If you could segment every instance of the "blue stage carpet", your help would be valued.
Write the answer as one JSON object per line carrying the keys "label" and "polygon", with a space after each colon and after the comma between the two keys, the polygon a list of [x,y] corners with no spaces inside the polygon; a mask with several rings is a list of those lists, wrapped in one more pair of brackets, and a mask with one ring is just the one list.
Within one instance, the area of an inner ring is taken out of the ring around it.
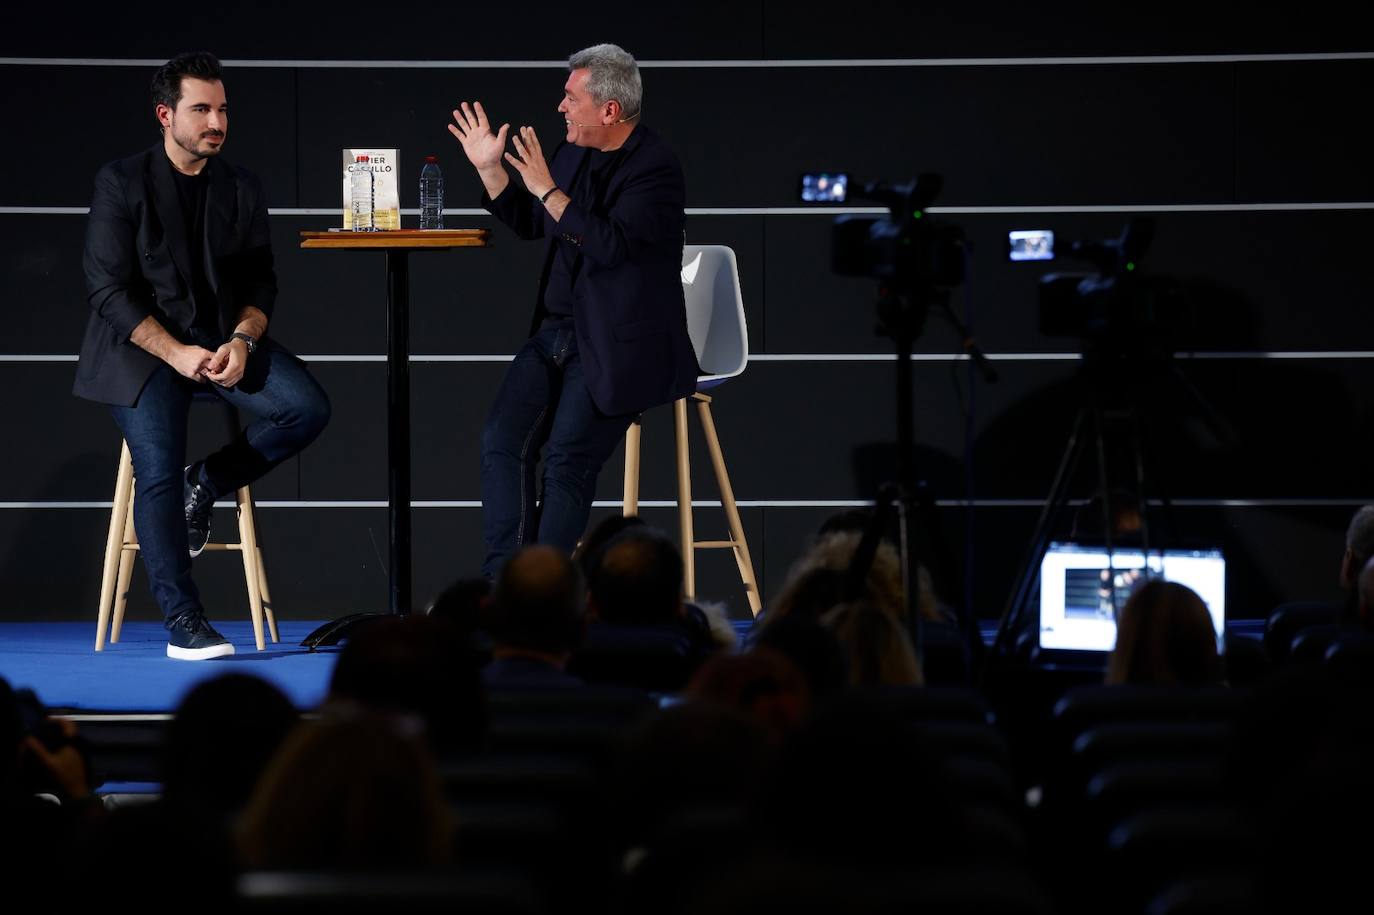
{"label": "blue stage carpet", "polygon": [[237,653],[231,657],[201,662],[176,661],[166,657],[166,632],[159,622],[126,622],[119,642],[98,653],[94,651],[95,623],[0,623],[0,674],[15,688],[31,687],[48,708],[116,712],[172,712],[187,692],[200,681],[228,672],[248,673],[264,678],[278,687],[301,710],[315,709],[325,696],[338,648],[309,652],[298,644],[321,623],[279,621],[280,643],[267,642],[264,652],[255,649],[250,622],[214,622],[217,629],[234,643]]}

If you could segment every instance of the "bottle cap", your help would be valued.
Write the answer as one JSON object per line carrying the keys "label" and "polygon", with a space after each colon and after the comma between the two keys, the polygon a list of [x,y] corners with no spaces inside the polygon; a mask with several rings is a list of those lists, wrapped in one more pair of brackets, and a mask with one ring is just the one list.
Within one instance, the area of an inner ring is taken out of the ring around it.
{"label": "bottle cap", "polygon": [[355,161],[360,162],[368,162],[370,158],[366,155],[358,155]]}
{"label": "bottle cap", "polygon": [[424,161],[428,163],[437,163],[437,156],[430,155],[425,157]]}

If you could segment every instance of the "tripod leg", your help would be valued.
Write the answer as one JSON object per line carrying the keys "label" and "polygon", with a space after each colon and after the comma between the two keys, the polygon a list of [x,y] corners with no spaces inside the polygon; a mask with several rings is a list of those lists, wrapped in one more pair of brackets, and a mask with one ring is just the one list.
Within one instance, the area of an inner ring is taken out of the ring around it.
{"label": "tripod leg", "polygon": [[1014,629],[1025,606],[1031,589],[1038,574],[1037,562],[1044,553],[1053,521],[1067,500],[1068,489],[1075,475],[1084,445],[1083,429],[1088,413],[1087,408],[1080,408],[1076,417],[1047,500],[1041,512],[1020,567],[1021,571],[1001,617],[992,650],[994,656],[1000,651],[1009,632]]}
{"label": "tripod leg", "polygon": [[1147,566],[1151,547],[1150,529],[1149,529],[1144,448],[1144,437],[1141,418],[1137,411],[1132,411],[1130,415],[1138,513],[1140,524],[1142,546]]}
{"label": "tripod leg", "polygon": [[1117,610],[1116,582],[1114,555],[1114,512],[1109,471],[1108,473],[1105,434],[1106,415],[1101,408],[1096,408],[1094,412],[1095,424],[1095,439],[1098,470],[1098,488],[1101,495],[1103,523],[1103,533],[1107,555],[1107,577],[1108,601],[1115,621]]}

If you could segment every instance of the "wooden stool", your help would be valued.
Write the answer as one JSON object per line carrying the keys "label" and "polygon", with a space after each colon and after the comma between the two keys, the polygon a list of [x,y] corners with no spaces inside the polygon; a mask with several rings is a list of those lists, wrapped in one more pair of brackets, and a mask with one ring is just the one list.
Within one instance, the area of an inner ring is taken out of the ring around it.
{"label": "wooden stool", "polygon": [[[103,651],[108,626],[109,642],[118,643],[136,554],[140,549],[133,520],[134,477],[131,457],[127,442],[122,442],[104,563],[95,650]],[[240,539],[237,543],[207,543],[205,550],[241,552],[256,644],[258,651],[264,650],[263,618],[265,614],[273,643],[280,641],[272,607],[260,549],[257,542],[254,509],[249,485],[235,491]]]}
{"label": "wooden stool", "polygon": [[[700,549],[732,549],[752,613],[756,617],[762,608],[757,581],[711,411],[712,397],[698,391],[689,398],[696,402],[728,524],[730,540],[720,541],[695,541],[694,533],[691,486],[687,397],[674,402],[676,432],[679,522],[684,572],[684,595],[689,600],[695,600],[695,552]],[[638,515],[640,455],[642,428],[637,417],[627,430],[625,444],[624,503],[623,515]]]}

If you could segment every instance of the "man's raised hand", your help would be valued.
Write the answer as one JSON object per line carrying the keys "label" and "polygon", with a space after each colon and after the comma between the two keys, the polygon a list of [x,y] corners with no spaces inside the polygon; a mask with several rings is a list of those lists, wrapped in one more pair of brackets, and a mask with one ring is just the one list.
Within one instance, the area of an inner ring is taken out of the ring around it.
{"label": "man's raised hand", "polygon": [[494,135],[481,102],[461,102],[459,108],[453,109],[453,121],[447,128],[460,142],[468,159],[474,167],[481,171],[500,167],[510,125],[504,123]]}

